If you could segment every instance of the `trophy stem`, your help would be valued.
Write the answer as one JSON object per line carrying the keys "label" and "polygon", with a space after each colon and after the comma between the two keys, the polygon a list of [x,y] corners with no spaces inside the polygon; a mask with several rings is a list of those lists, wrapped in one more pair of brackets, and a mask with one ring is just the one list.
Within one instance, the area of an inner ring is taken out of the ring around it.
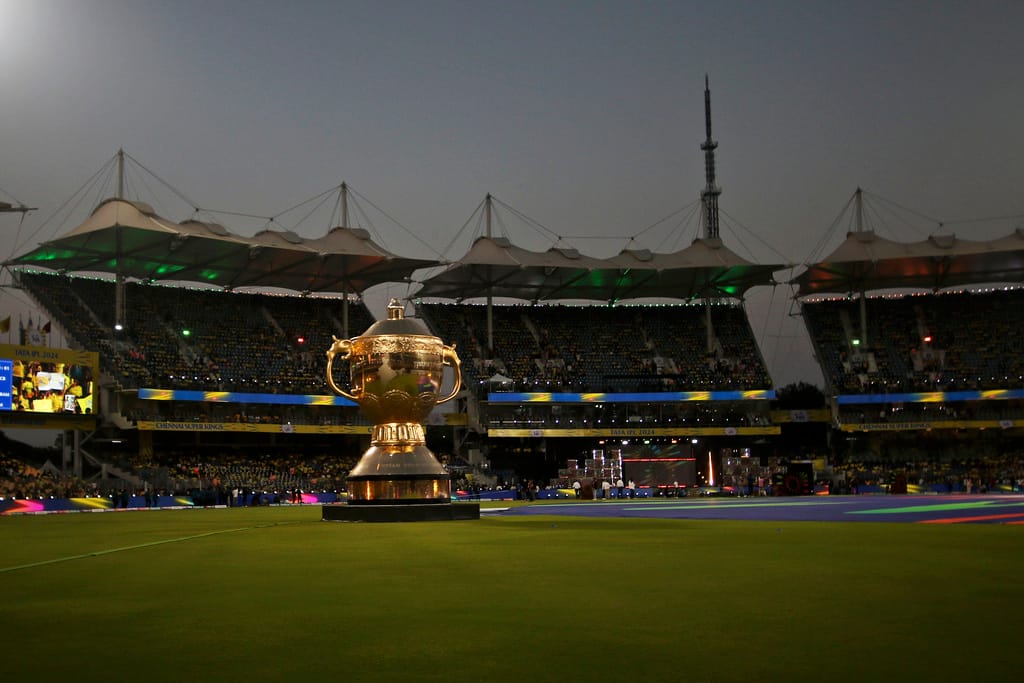
{"label": "trophy stem", "polygon": [[410,422],[393,422],[374,425],[371,440],[371,445],[385,448],[389,447],[403,449],[408,446],[426,443],[425,434],[422,424]]}

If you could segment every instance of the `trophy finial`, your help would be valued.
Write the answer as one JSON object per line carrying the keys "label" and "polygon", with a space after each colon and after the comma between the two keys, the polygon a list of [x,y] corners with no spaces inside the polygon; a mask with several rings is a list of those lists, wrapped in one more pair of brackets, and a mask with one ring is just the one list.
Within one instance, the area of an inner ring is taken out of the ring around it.
{"label": "trophy finial", "polygon": [[387,307],[387,314],[388,320],[400,320],[404,319],[404,315],[405,305],[397,298],[391,298]]}

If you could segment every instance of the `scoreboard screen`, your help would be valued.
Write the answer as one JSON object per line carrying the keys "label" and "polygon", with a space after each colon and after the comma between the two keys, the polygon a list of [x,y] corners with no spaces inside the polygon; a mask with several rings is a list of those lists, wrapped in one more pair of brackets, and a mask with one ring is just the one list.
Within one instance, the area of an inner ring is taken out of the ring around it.
{"label": "scoreboard screen", "polygon": [[36,414],[87,415],[94,413],[94,392],[98,361],[98,353],[30,346],[0,345],[0,411],[20,412]]}
{"label": "scoreboard screen", "polygon": [[695,461],[688,444],[653,444],[624,446],[622,452],[622,461],[623,477],[632,480],[639,485],[656,487],[677,485],[695,486],[697,478]]}
{"label": "scoreboard screen", "polygon": [[12,410],[12,399],[13,386],[12,382],[13,362],[9,359],[0,359],[0,410]]}

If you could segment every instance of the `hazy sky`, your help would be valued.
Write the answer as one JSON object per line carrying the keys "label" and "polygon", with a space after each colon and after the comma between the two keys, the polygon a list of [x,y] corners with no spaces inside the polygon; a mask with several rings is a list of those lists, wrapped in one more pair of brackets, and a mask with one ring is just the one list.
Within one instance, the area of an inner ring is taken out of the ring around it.
{"label": "hazy sky", "polygon": [[[99,197],[87,197],[71,221],[57,220],[58,208],[121,148],[199,206],[271,216],[344,180],[400,223],[376,223],[380,241],[399,255],[458,258],[468,248],[470,235],[442,254],[488,191],[594,257],[613,255],[627,239],[697,199],[703,184],[703,77],[710,75],[725,243],[739,254],[763,262],[805,262],[858,186],[943,221],[1024,213],[1024,76],[1024,2],[699,2],[567,1],[373,2],[132,0],[0,0],[0,199],[40,207],[21,223],[18,215],[0,215],[5,259],[80,223]],[[802,327],[789,317],[788,287],[752,292],[747,309],[777,385],[803,379],[820,383]],[[671,222],[643,234],[636,245],[662,251],[689,245],[696,228]],[[980,223],[931,230],[979,238],[1007,232],[1015,225]],[[547,249],[538,233],[508,221],[509,236],[526,248]],[[138,195],[174,221],[190,217],[187,206],[158,203],[137,185]],[[20,310],[22,295],[5,290],[0,298],[0,318]],[[303,224],[296,230],[308,238],[326,233],[328,224]],[[893,225],[893,238],[923,239],[928,233],[903,234]],[[247,227],[226,216],[221,222],[245,235]],[[838,229],[825,250],[843,239]]]}

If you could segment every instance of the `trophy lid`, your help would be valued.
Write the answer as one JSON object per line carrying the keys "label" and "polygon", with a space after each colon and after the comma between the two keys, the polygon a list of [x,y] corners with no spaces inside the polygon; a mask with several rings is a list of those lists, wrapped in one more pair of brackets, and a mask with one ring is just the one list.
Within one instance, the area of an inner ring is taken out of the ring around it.
{"label": "trophy lid", "polygon": [[376,322],[367,329],[363,336],[402,335],[412,335],[434,337],[420,320],[412,318],[405,318],[405,306],[398,298],[391,298],[387,307],[387,319]]}

